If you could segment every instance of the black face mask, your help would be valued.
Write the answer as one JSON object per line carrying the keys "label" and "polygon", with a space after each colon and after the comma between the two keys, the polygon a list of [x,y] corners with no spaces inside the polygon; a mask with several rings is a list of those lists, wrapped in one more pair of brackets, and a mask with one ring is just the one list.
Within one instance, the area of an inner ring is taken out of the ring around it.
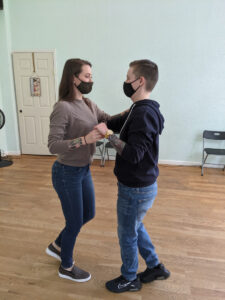
{"label": "black face mask", "polygon": [[93,82],[85,82],[81,80],[77,77],[81,82],[78,86],[75,85],[79,91],[83,94],[87,94],[91,92],[93,84]]}
{"label": "black face mask", "polygon": [[134,88],[133,90],[132,83],[138,80],[140,78],[137,78],[137,79],[129,83],[125,82],[124,81],[123,88],[124,92],[127,97],[131,97],[139,88],[140,86],[135,90]]}

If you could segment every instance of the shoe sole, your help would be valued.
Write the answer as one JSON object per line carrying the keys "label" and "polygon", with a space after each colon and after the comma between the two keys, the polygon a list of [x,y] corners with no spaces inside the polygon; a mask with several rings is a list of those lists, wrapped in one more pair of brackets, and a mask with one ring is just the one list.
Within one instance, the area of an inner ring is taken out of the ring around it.
{"label": "shoe sole", "polygon": [[141,286],[140,288],[129,289],[128,291],[133,292],[140,291],[141,290]]}
{"label": "shoe sole", "polygon": [[55,253],[53,252],[48,248],[47,247],[45,251],[46,253],[47,254],[52,257],[55,258],[59,261],[61,261],[61,257]]}
{"label": "shoe sole", "polygon": [[62,274],[59,272],[58,273],[59,277],[62,278],[70,280],[77,282],[85,282],[91,279],[91,273],[90,276],[88,278],[82,279],[75,279],[69,276]]}
{"label": "shoe sole", "polygon": [[136,292],[141,290],[141,288],[133,289],[129,289],[121,291],[115,291],[108,288],[106,289],[113,293],[117,294],[125,292]]}
{"label": "shoe sole", "polygon": [[124,291],[118,290],[112,290],[106,286],[106,289],[109,290],[109,291],[117,294],[125,292],[136,292],[141,290],[142,286],[141,286],[138,288],[134,288],[123,290]]}
{"label": "shoe sole", "polygon": [[165,280],[169,278],[171,276],[169,275],[167,276],[160,276],[153,278],[149,280],[144,280],[140,278],[140,281],[143,283],[149,283],[154,281],[155,280]]}

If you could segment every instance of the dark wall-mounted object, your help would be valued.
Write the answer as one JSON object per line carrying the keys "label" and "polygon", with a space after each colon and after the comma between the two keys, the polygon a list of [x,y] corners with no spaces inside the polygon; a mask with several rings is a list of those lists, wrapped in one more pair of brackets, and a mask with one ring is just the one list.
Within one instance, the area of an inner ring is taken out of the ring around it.
{"label": "dark wall-mounted object", "polygon": [[0,10],[3,10],[3,0],[0,0]]}

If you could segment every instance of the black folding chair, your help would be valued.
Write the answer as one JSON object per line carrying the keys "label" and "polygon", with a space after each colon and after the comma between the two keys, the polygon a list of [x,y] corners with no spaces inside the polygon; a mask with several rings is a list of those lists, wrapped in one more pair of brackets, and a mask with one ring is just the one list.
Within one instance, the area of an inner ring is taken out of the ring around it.
{"label": "black folding chair", "polygon": [[[205,148],[205,140],[224,140],[225,142],[225,132],[223,131],[211,131],[205,130],[203,133],[203,146],[202,159],[201,176],[203,176],[203,172],[204,166],[209,155],[224,156],[225,156],[225,149],[217,148]],[[224,164],[220,164],[208,163],[206,164],[218,165],[222,165],[224,166],[223,170],[225,169],[225,165]],[[206,152],[206,157],[205,155]]]}

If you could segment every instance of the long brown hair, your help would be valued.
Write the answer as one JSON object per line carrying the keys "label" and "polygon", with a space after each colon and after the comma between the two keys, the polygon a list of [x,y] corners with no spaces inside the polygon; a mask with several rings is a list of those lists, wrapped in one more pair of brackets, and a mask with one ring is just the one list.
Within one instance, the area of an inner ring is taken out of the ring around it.
{"label": "long brown hair", "polygon": [[71,59],[67,60],[64,66],[63,72],[61,80],[59,87],[59,102],[60,100],[69,101],[73,101],[74,99],[74,80],[73,76],[75,75],[76,76],[80,74],[82,70],[82,66],[84,65],[88,65],[92,67],[91,63],[85,60],[79,59]]}

